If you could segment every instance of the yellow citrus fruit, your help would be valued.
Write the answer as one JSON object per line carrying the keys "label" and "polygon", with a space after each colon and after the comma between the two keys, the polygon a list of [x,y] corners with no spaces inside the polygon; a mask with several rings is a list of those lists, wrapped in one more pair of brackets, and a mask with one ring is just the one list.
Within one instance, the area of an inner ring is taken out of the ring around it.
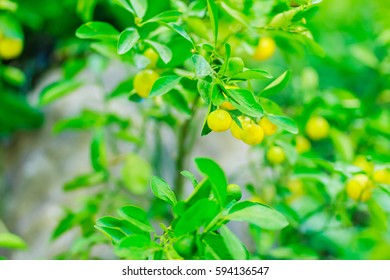
{"label": "yellow citrus fruit", "polygon": [[309,119],[306,125],[306,133],[311,139],[315,141],[323,139],[327,137],[328,137],[330,128],[328,121],[322,117],[318,116],[314,116]]}
{"label": "yellow citrus fruit", "polygon": [[374,164],[373,162],[369,162],[366,157],[362,155],[358,155],[355,159],[353,163],[353,165],[354,165],[362,169],[365,173],[370,174],[373,172],[374,168]]}
{"label": "yellow citrus fruit", "polygon": [[230,115],[227,111],[219,109],[217,109],[209,114],[207,118],[207,123],[209,127],[212,131],[218,132],[222,132],[227,130],[231,127],[232,123],[232,119]]}
{"label": "yellow citrus fruit", "polygon": [[134,78],[133,83],[134,89],[138,95],[144,98],[148,97],[151,91],[152,87],[155,82],[159,77],[158,73],[154,71],[149,69],[145,69],[137,73]]}
{"label": "yellow citrus fruit", "polygon": [[242,195],[241,189],[239,185],[235,184],[229,184],[227,187],[227,195],[232,197],[237,201],[239,201],[241,199]]}
{"label": "yellow citrus fruit", "polygon": [[220,106],[222,109],[229,110],[236,110],[236,109],[232,103],[228,101],[224,101]]}
{"label": "yellow citrus fruit", "polygon": [[23,42],[21,39],[15,38],[9,38],[3,37],[0,41],[0,57],[6,60],[17,58],[22,52],[23,48]]}
{"label": "yellow citrus fruit", "polygon": [[283,149],[281,147],[277,146],[272,146],[274,147],[269,148],[266,154],[266,157],[269,162],[273,164],[279,164],[283,162],[286,158],[286,156]]}
{"label": "yellow citrus fruit", "polygon": [[310,150],[311,148],[311,144],[309,140],[305,137],[300,135],[298,135],[296,139],[296,149],[298,152],[299,153],[304,153]]}
{"label": "yellow citrus fruit", "polygon": [[387,169],[379,169],[381,170],[376,170],[373,175],[373,178],[374,182],[379,183],[386,184],[390,184],[390,171]]}
{"label": "yellow citrus fruit", "polygon": [[363,202],[367,200],[371,197],[373,186],[373,185],[368,176],[364,174],[358,174],[349,179],[346,185],[346,191],[348,196],[353,199],[357,201],[363,201]]}
{"label": "yellow citrus fruit", "polygon": [[276,46],[275,42],[272,38],[268,37],[263,37],[259,39],[258,44],[253,55],[253,57],[255,60],[259,60],[261,61],[266,60],[273,56],[274,52],[275,54]]}
{"label": "yellow citrus fruit", "polygon": [[247,144],[250,145],[256,145],[261,143],[264,137],[264,132],[261,126],[260,126],[256,124],[248,124],[243,126],[242,137],[242,141]]}
{"label": "yellow citrus fruit", "polygon": [[144,51],[143,55],[148,58],[150,62],[149,63],[148,67],[152,68],[156,67],[157,62],[159,58],[159,55],[151,48],[149,48]]}
{"label": "yellow citrus fruit", "polygon": [[277,126],[270,121],[265,117],[264,117],[259,121],[259,125],[263,128],[264,132],[265,135],[269,136],[275,134],[277,130]]}
{"label": "yellow citrus fruit", "polygon": [[304,192],[304,188],[303,184],[301,180],[297,178],[291,178],[293,179],[289,179],[287,183],[287,187],[292,194],[297,195],[302,195]]}
{"label": "yellow citrus fruit", "polygon": [[241,116],[239,116],[238,119],[240,120],[241,126],[240,128],[237,123],[233,122],[230,129],[233,136],[234,137],[239,140],[242,140],[242,136],[243,130],[242,128],[243,128],[251,123],[251,120],[248,118]]}

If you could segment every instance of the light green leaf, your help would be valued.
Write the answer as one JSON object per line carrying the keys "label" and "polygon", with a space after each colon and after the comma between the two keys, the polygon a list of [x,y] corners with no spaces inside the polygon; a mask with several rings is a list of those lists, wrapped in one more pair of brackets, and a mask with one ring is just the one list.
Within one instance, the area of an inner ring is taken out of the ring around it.
{"label": "light green leaf", "polygon": [[192,39],[186,31],[180,26],[174,23],[168,23],[167,26],[174,31],[187,40],[194,45],[194,43]]}
{"label": "light green leaf", "polygon": [[151,188],[154,195],[158,198],[172,205],[176,204],[177,202],[176,196],[167,182],[160,178],[152,175],[151,180]]}
{"label": "light green leaf", "polygon": [[169,75],[167,76],[163,76],[161,77],[154,83],[150,94],[149,97],[154,97],[163,95],[167,93],[176,87],[179,83],[182,77],[174,75]]}
{"label": "light green leaf", "polygon": [[143,18],[146,12],[148,7],[148,3],[147,0],[130,0],[130,2],[138,18]]}
{"label": "light green leaf", "polygon": [[208,76],[212,74],[212,69],[208,62],[207,62],[203,56],[196,54],[195,53],[192,57],[192,60],[194,64],[196,72],[199,77],[203,77]]}
{"label": "light green leaf", "polygon": [[279,230],[285,227],[289,224],[286,218],[282,214],[275,210],[265,205],[259,203],[244,201],[245,202],[240,202],[233,206],[225,218],[227,220],[246,222],[257,226],[264,229],[271,230]]}
{"label": "light green leaf", "polygon": [[214,38],[215,45],[217,45],[218,35],[218,25],[219,19],[218,12],[218,8],[216,5],[214,0],[207,0],[207,6],[212,28],[213,28]]}
{"label": "light green leaf", "polygon": [[179,11],[175,10],[170,10],[172,11],[167,11],[163,12],[148,20],[142,23],[143,25],[148,23],[157,22],[173,22],[177,20],[181,14]]}
{"label": "light green leaf", "polygon": [[67,182],[64,186],[64,190],[66,191],[70,191],[82,188],[94,186],[98,185],[106,181],[107,179],[107,175],[105,172],[101,171],[100,172],[96,172],[87,174],[85,174],[78,176],[69,182]]}
{"label": "light green leaf", "polygon": [[119,33],[113,26],[105,22],[93,21],[92,22],[88,22],[80,26],[76,31],[76,35],[78,38],[85,39],[111,40],[117,40]]}
{"label": "light green leaf", "polygon": [[95,7],[97,3],[97,0],[78,0],[77,3],[77,11],[78,15],[82,18],[83,21],[90,21],[92,18]]}
{"label": "light green leaf", "polygon": [[289,81],[291,76],[291,72],[288,70],[283,73],[266,87],[261,93],[261,94],[263,97],[267,97],[280,92],[286,87]]}
{"label": "light green leaf", "polygon": [[169,48],[164,45],[151,40],[144,40],[144,42],[150,45],[159,55],[165,64],[172,60],[172,52]]}
{"label": "light green leaf", "polygon": [[230,89],[225,91],[226,94],[229,98],[232,104],[240,111],[245,114],[249,116],[256,117],[262,117],[263,115],[263,109],[261,105],[256,101],[254,96],[252,92],[246,89]]}
{"label": "light green leaf", "polygon": [[268,113],[267,117],[270,121],[282,129],[287,131],[293,134],[297,134],[299,131],[297,125],[294,120],[286,116],[280,116],[269,114]]}
{"label": "light green leaf", "polygon": [[112,240],[113,244],[118,243],[123,239],[126,238],[127,235],[117,228],[108,227],[97,225],[96,224],[95,228],[102,232],[105,235]]}
{"label": "light green leaf", "polygon": [[141,260],[149,258],[157,251],[161,250],[162,248],[148,238],[142,235],[132,235],[123,239],[115,248],[115,252],[119,257],[127,259],[137,260]]}
{"label": "light green leaf", "polygon": [[122,170],[122,177],[123,181],[128,189],[135,194],[141,195],[146,193],[148,189],[149,179],[151,175],[152,170],[150,164],[143,158],[136,154],[129,154],[126,158],[126,160]]}
{"label": "light green leaf", "polygon": [[128,1],[129,0],[112,0],[114,3],[128,11],[133,14],[135,13],[133,9],[130,5]]}
{"label": "light green leaf", "polygon": [[245,26],[248,27],[248,20],[246,16],[240,12],[226,4],[225,2],[221,1],[219,3],[224,11],[239,22]]}
{"label": "light green leaf", "polygon": [[62,80],[49,85],[49,86],[45,87],[42,91],[39,98],[39,104],[40,106],[44,106],[64,96],[73,92],[82,85],[82,83],[77,81],[71,80]]}
{"label": "light green leaf", "polygon": [[152,232],[156,231],[154,229],[148,221],[146,212],[142,209],[136,206],[128,205],[130,206],[125,206],[119,209],[118,212],[120,216],[142,231],[147,232]]}
{"label": "light green leaf", "polygon": [[238,74],[234,75],[230,80],[242,80],[261,79],[271,79],[273,76],[268,72],[264,70],[252,69],[254,70],[247,70]]}
{"label": "light green leaf", "polygon": [[124,54],[131,50],[135,45],[138,41],[140,37],[138,31],[134,28],[131,27],[126,29],[120,34],[118,41],[118,54]]}
{"label": "light green leaf", "polygon": [[17,249],[26,249],[27,247],[27,245],[20,237],[16,235],[11,233],[6,232],[4,233],[0,233],[0,248]]}
{"label": "light green leaf", "polygon": [[227,226],[223,226],[220,228],[220,232],[227,249],[232,257],[236,260],[247,260],[249,256],[248,252],[244,245],[236,235],[235,236],[233,232],[231,232]]}

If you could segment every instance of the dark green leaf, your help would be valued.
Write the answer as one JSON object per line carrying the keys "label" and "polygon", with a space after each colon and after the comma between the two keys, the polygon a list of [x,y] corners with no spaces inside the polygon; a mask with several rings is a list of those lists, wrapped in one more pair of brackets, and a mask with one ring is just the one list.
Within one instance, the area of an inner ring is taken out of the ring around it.
{"label": "dark green leaf", "polygon": [[120,229],[108,227],[96,225],[95,228],[102,232],[104,234],[111,239],[114,244],[119,242],[126,237],[126,234],[121,231]]}
{"label": "dark green leaf", "polygon": [[247,70],[238,74],[234,75],[231,79],[232,80],[242,80],[261,79],[271,79],[273,76],[268,72],[264,70],[258,70],[252,69],[254,70]]}

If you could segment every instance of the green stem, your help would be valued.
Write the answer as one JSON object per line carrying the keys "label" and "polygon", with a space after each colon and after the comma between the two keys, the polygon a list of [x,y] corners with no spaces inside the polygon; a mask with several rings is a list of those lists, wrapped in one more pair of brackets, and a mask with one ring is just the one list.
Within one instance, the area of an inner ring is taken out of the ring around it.
{"label": "green stem", "polygon": [[[184,178],[180,173],[184,168],[185,162],[186,164],[187,155],[190,153],[191,149],[187,143],[187,137],[189,133],[190,126],[192,118],[185,121],[181,128],[179,132],[178,139],[178,151],[176,161],[176,170],[175,187],[175,191],[178,197],[178,198],[182,197],[184,185]],[[192,117],[196,114],[197,106],[199,99],[199,95],[197,95],[194,100],[191,110],[191,115]]]}

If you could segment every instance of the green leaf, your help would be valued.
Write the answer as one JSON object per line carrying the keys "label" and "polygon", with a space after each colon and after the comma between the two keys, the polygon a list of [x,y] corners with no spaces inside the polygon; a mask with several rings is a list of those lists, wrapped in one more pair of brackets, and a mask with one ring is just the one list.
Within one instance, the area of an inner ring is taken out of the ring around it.
{"label": "green leaf", "polygon": [[102,232],[104,234],[111,239],[114,244],[117,243],[118,243],[125,238],[126,238],[127,235],[120,230],[120,229],[108,227],[96,225],[95,228]]}
{"label": "green leaf", "polygon": [[94,186],[98,185],[106,181],[107,179],[107,175],[105,172],[101,171],[100,172],[96,172],[88,174],[85,174],[78,176],[69,182],[67,182],[64,186],[64,190],[66,191],[70,191],[82,188]]}
{"label": "green leaf", "polygon": [[100,171],[106,169],[107,165],[106,145],[103,131],[99,130],[95,134],[91,143],[91,164],[95,171]]}
{"label": "green leaf", "polygon": [[135,28],[130,27],[126,29],[120,34],[118,41],[118,54],[122,55],[126,53],[132,49],[138,41],[140,37],[139,33],[138,32]]}
{"label": "green leaf", "polygon": [[152,232],[156,231],[154,229],[148,221],[146,212],[142,209],[138,207],[130,205],[131,206],[125,206],[119,209],[118,212],[120,216],[141,230],[147,232]]}
{"label": "green leaf", "polygon": [[77,81],[71,80],[62,80],[49,85],[49,86],[45,87],[42,91],[39,98],[39,104],[40,106],[44,106],[64,96],[73,92],[82,85],[82,83]]}
{"label": "green leaf", "polygon": [[123,181],[128,189],[135,194],[141,195],[146,193],[148,189],[149,179],[151,175],[152,170],[150,164],[143,158],[136,154],[127,155],[125,163],[122,170],[122,177]]}
{"label": "green leaf", "polygon": [[220,232],[227,249],[232,257],[236,260],[247,260],[249,256],[248,252],[244,245],[237,236],[235,236],[233,232],[231,232],[227,226],[223,226],[220,228]]}
{"label": "green leaf", "polygon": [[262,117],[263,115],[263,109],[261,105],[256,101],[254,96],[252,92],[246,89],[232,89],[226,90],[225,88],[226,92],[225,90],[226,95],[230,98],[231,103],[240,111],[245,114],[249,116],[256,117]]}
{"label": "green leaf", "polygon": [[76,36],[81,39],[87,39],[108,40],[117,40],[119,33],[113,26],[105,22],[93,21],[92,22],[88,22],[80,26],[76,31]]}
{"label": "green leaf", "polygon": [[219,19],[218,12],[218,8],[216,5],[214,0],[207,0],[207,4],[209,16],[211,21],[211,25],[213,29],[215,46],[217,45],[218,35],[218,25]]}
{"label": "green leaf", "polygon": [[287,226],[289,221],[285,218],[282,214],[275,210],[265,205],[259,203],[244,201],[245,202],[240,202],[233,206],[229,212],[229,214],[225,216],[225,219],[228,220],[246,222],[257,226],[263,229],[272,230],[279,230]]}
{"label": "green leaf", "polygon": [[265,97],[273,95],[282,91],[287,85],[289,81],[291,76],[291,72],[288,70],[283,73],[266,87],[261,93],[262,96]]}
{"label": "green leaf", "polygon": [[340,156],[343,161],[350,162],[352,161],[355,153],[354,148],[354,144],[351,138],[348,134],[342,132],[336,129],[332,128],[330,134],[330,138],[331,138],[338,155]]}
{"label": "green leaf", "polygon": [[221,168],[216,162],[208,158],[196,158],[195,163],[199,171],[203,174],[208,177],[212,184],[212,189],[217,200],[219,201],[220,205],[223,205],[226,199],[227,191],[227,180],[223,170]]}
{"label": "green leaf", "polygon": [[260,104],[261,104],[264,109],[264,111],[268,114],[278,115],[282,115],[283,113],[283,112],[279,105],[275,102],[269,99],[260,97],[258,99]]}
{"label": "green leaf", "polygon": [[115,252],[119,257],[127,259],[138,260],[149,258],[157,251],[161,250],[162,248],[148,238],[142,235],[132,235],[123,239],[115,248]]}
{"label": "green leaf", "polygon": [[212,73],[213,72],[211,67],[208,62],[207,62],[203,56],[196,54],[195,53],[192,57],[192,60],[194,64],[196,72],[199,77],[203,77],[211,75]]}
{"label": "green leaf", "polygon": [[101,115],[97,112],[86,110],[82,112],[80,116],[72,117],[74,118],[64,119],[59,121],[54,125],[53,130],[55,133],[59,133],[67,129],[85,129],[102,126],[104,123],[104,116]]}
{"label": "green leaf", "polygon": [[148,23],[157,22],[172,22],[177,21],[177,20],[181,14],[179,11],[175,10],[170,10],[172,11],[167,11],[163,12],[148,20],[142,23],[143,25]]}
{"label": "green leaf", "polygon": [[114,3],[128,11],[133,14],[135,13],[133,9],[130,5],[128,1],[129,0],[112,0]]}
{"label": "green leaf", "polygon": [[18,68],[11,66],[8,65],[6,66],[3,65],[0,69],[0,76],[9,83],[16,86],[21,86],[25,83],[26,79],[24,72]]}
{"label": "green leaf", "polygon": [[154,97],[163,95],[167,93],[176,87],[179,83],[182,77],[174,75],[166,75],[168,76],[163,76],[158,79],[153,85],[151,92],[149,96]]}
{"label": "green leaf", "polygon": [[224,2],[222,1],[219,2],[223,10],[233,18],[245,26],[248,27],[248,20],[246,16],[240,12],[235,9],[232,8]]}
{"label": "green leaf", "polygon": [[78,0],[77,3],[77,11],[78,15],[82,18],[83,21],[90,21],[92,18],[94,10],[98,0]]}
{"label": "green leaf", "polygon": [[198,184],[197,180],[194,174],[186,170],[184,170],[180,172],[180,174],[190,180],[192,184],[194,187],[195,188]]}
{"label": "green leaf", "polygon": [[293,134],[297,134],[299,131],[299,130],[294,120],[288,117],[284,116],[278,116],[270,114],[268,114],[267,117],[270,121],[282,129],[287,131]]}
{"label": "green leaf", "polygon": [[130,0],[130,2],[138,18],[143,18],[147,10],[148,6],[147,0]]}
{"label": "green leaf", "polygon": [[154,195],[158,198],[172,205],[176,204],[177,202],[176,197],[169,184],[159,177],[153,176],[151,178],[151,188]]}
{"label": "green leaf", "polygon": [[27,249],[27,245],[20,237],[16,235],[11,233],[6,232],[4,233],[0,233],[0,248],[17,249]]}
{"label": "green leaf", "polygon": [[202,242],[204,245],[204,259],[207,260],[232,260],[233,258],[230,253],[227,245],[226,245],[224,240],[222,236],[213,232],[210,232],[206,234],[202,240]]}
{"label": "green leaf", "polygon": [[174,230],[176,236],[180,236],[200,229],[202,226],[206,226],[218,213],[218,206],[215,201],[210,200],[206,199],[202,199],[197,201],[189,208],[186,211],[176,224]]}
{"label": "green leaf", "polygon": [[192,112],[186,99],[184,98],[182,93],[177,90],[171,90],[168,95],[164,95],[164,101],[165,101],[180,112],[185,114],[189,116],[191,116]]}
{"label": "green leaf", "polygon": [[168,23],[167,26],[174,31],[187,40],[194,45],[194,43],[192,39],[186,31],[180,26],[174,23]]}
{"label": "green leaf", "polygon": [[77,220],[76,221],[76,216],[74,213],[70,212],[68,213],[67,213],[65,217],[61,219],[57,226],[52,233],[51,240],[55,240],[56,239],[64,233],[73,228],[76,224]]}
{"label": "green leaf", "polygon": [[230,80],[242,80],[261,79],[271,79],[273,76],[268,72],[264,70],[252,69],[254,70],[247,70],[238,74],[234,75]]}
{"label": "green leaf", "polygon": [[168,63],[172,58],[172,52],[169,48],[164,45],[151,40],[144,40],[144,42],[148,44],[157,52],[164,63]]}
{"label": "green leaf", "polygon": [[96,221],[96,225],[108,228],[111,228],[118,229],[127,235],[134,234],[139,234],[144,235],[148,237],[149,235],[150,234],[142,230],[135,226],[131,223],[126,220],[116,218],[114,217],[106,216],[100,218]]}
{"label": "green leaf", "polygon": [[199,79],[197,83],[197,89],[200,95],[206,104],[210,104],[211,100],[211,84],[205,80]]}

